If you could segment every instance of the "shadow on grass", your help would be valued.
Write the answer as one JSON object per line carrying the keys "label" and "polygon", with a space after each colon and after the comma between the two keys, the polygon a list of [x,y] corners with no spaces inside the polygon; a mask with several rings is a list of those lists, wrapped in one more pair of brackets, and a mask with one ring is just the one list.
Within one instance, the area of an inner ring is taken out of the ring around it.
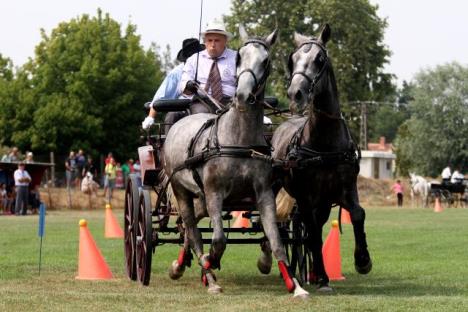
{"label": "shadow on grass", "polygon": [[[391,276],[379,277],[353,276],[344,281],[331,281],[330,285],[334,290],[333,295],[379,296],[402,297],[439,296],[446,296],[453,297],[466,295],[466,288],[459,286],[448,286],[445,284],[436,283],[428,281],[419,283],[416,281],[406,280],[399,277]],[[280,294],[285,294],[286,290],[282,279],[279,275],[271,274],[267,276],[261,275],[254,276],[237,274],[228,276],[224,280],[226,283],[238,285],[242,287],[256,289],[263,289],[268,292]],[[304,288],[312,294],[316,293],[314,285],[305,285]],[[238,292],[242,292],[240,288]]]}

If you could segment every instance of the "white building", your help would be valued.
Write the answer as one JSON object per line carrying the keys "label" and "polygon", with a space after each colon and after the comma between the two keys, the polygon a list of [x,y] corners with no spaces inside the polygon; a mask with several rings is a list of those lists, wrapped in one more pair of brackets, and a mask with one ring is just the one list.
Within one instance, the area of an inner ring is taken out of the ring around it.
{"label": "white building", "polygon": [[395,167],[395,163],[396,155],[392,151],[392,145],[385,142],[385,137],[381,137],[379,143],[368,143],[368,150],[362,150],[361,153],[362,158],[360,164],[360,173],[363,177],[379,179],[392,179]]}

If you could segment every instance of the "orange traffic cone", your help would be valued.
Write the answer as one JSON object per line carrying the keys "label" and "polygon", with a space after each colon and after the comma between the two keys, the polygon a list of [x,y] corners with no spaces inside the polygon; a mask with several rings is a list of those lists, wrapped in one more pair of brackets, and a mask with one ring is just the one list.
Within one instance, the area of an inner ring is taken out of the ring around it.
{"label": "orange traffic cone", "polygon": [[332,220],[332,227],[327,237],[322,249],[325,270],[330,280],[344,280],[345,278],[341,272],[341,266],[340,245],[338,225],[338,220]]}
{"label": "orange traffic cone", "polygon": [[80,229],[79,253],[78,270],[78,274],[75,279],[88,280],[92,280],[111,279],[113,276],[110,270],[101,253],[97,247],[95,242],[92,236],[87,227],[87,221],[83,219],[79,221]]}
{"label": "orange traffic cone", "polygon": [[440,201],[438,197],[436,197],[435,200],[434,212],[442,212],[443,210],[442,205],[441,207]]}
{"label": "orange traffic cone", "polygon": [[119,224],[115,216],[112,211],[111,206],[110,204],[106,204],[105,215],[105,237],[108,238],[123,238],[124,234],[122,229]]}
{"label": "orange traffic cone", "polygon": [[236,220],[232,226],[232,228],[248,228],[250,225],[249,220],[248,218],[244,218],[243,215],[246,211],[241,211]]}
{"label": "orange traffic cone", "polygon": [[350,213],[345,209],[341,207],[341,224],[352,224],[351,217],[350,218]]}

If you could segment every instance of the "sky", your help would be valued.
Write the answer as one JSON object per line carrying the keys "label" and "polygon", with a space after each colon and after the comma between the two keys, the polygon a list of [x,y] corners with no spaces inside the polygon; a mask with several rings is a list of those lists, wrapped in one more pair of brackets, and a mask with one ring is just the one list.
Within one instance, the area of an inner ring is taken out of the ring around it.
{"label": "sky", "polygon": [[[129,22],[137,26],[137,32],[141,37],[143,46],[148,48],[153,41],[163,48],[169,43],[174,58],[180,47],[183,39],[189,37],[198,37],[200,9],[200,0],[85,0],[75,1],[53,0],[30,1],[22,0],[0,0],[1,15],[0,22],[0,53],[5,57],[11,58],[16,66],[24,64],[28,58],[34,56],[34,47],[41,41],[40,32],[41,27],[48,33],[60,23],[85,14],[95,15],[98,7],[124,26]],[[384,42],[393,53],[385,70],[396,75],[400,85],[403,80],[411,81],[418,71],[454,61],[468,66],[468,1],[462,0],[370,0],[371,3],[379,6],[378,15],[388,21]],[[231,0],[204,0],[203,27],[211,20],[229,12]]]}

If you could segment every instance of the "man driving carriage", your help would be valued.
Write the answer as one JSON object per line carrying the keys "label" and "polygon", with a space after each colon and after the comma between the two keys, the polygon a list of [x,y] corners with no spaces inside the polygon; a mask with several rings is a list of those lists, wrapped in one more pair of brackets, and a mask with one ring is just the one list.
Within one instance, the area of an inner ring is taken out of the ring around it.
{"label": "man driving carriage", "polygon": [[[225,30],[225,26],[221,22],[214,21],[209,23],[206,29],[202,34],[205,45],[200,45],[197,39],[188,39],[184,40],[183,47],[176,58],[186,64],[178,66],[166,77],[154,98],[153,103],[159,99],[164,99],[177,98],[182,95],[186,97],[190,97],[198,93],[199,88],[203,89],[216,100],[224,104],[228,103],[235,92],[236,80],[236,51],[227,48],[227,42],[233,36]],[[194,101],[190,108],[192,114],[203,112],[213,112],[213,108],[208,107],[200,101]],[[186,112],[170,112],[166,114],[165,123],[172,124],[186,115]],[[146,117],[142,124],[143,129],[148,129],[154,122],[156,111],[151,107],[148,117]],[[171,89],[168,93],[167,85],[171,82]],[[177,84],[177,89],[172,88]],[[195,54],[199,51],[199,55]]]}

